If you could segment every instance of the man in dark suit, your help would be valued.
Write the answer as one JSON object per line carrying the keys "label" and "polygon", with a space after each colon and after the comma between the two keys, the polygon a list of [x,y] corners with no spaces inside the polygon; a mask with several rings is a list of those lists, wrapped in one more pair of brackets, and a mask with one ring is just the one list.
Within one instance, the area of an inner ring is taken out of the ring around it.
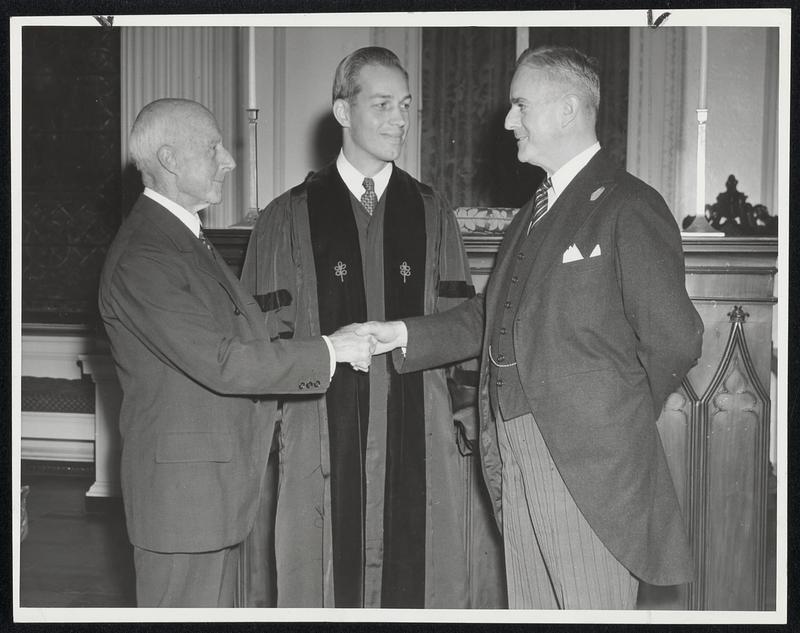
{"label": "man in dark suit", "polygon": [[122,443],[121,475],[128,532],[134,548],[138,606],[208,607],[233,605],[239,546],[252,527],[273,432],[275,405],[259,396],[270,393],[322,393],[327,389],[337,360],[364,366],[371,343],[348,332],[337,332],[325,338],[270,342],[260,309],[204,237],[197,212],[221,201],[223,180],[236,164],[224,146],[214,116],[197,102],[163,98],[143,108],[133,126],[130,139],[131,154],[141,172],[145,190],[122,225],[108,253],[100,283],[99,303],[124,395],[120,416]]}
{"label": "man in dark suit", "polygon": [[669,209],[655,190],[612,163],[596,141],[595,124],[599,100],[599,81],[594,61],[572,48],[542,48],[521,54],[511,84],[506,127],[516,135],[519,160],[543,167],[547,176],[534,197],[514,218],[501,247],[485,294],[446,313],[384,324],[368,323],[357,331],[378,336],[378,352],[406,345],[394,358],[404,372],[481,354],[480,390],[481,450],[484,475],[504,537],[510,608],[634,608],[639,580],[662,585],[688,582],[692,575],[692,561],[677,500],[656,425],[663,403],[701,353],[702,323],[686,293],[680,235]]}

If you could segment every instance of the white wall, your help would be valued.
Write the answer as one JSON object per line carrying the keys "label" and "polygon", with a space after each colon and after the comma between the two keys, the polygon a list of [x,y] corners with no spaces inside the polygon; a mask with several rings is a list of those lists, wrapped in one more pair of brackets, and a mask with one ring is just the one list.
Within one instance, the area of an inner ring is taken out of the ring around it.
{"label": "white wall", "polygon": [[[419,116],[424,98],[420,85],[421,28],[396,27],[297,27],[255,27],[256,101],[260,110],[258,121],[258,208],[262,208],[274,197],[303,180],[309,171],[320,167],[314,156],[314,140],[322,120],[330,113],[330,93],[335,67],[345,55],[361,46],[376,44],[393,49],[407,68],[416,108],[412,111],[411,131],[399,165],[416,176],[419,172]],[[713,203],[731,172],[739,179],[739,190],[747,194],[751,203],[765,203],[772,214],[781,212],[777,207],[777,29],[708,27],[708,106],[706,180],[706,203]],[[642,29],[632,34],[629,115],[629,169],[663,193],[678,220],[695,211],[697,125],[695,112],[699,91],[700,27],[677,27],[669,29]],[[239,29],[238,55],[224,63],[225,78],[240,96],[239,125],[231,131],[231,142],[239,167],[226,189],[237,192],[235,209],[213,216],[210,225],[243,218],[249,205],[249,135],[244,105],[247,100],[247,28]],[[123,55],[128,77],[139,78],[146,68],[131,55]],[[136,99],[149,98],[136,83],[129,84]],[[144,44],[137,51],[147,51],[150,57],[160,57]],[[126,30],[167,32],[162,28]]]}
{"label": "white wall", "polygon": [[[259,108],[258,141],[258,204],[261,209],[279,194],[304,180],[308,171],[322,167],[315,158],[315,137],[320,131],[319,125],[331,113],[331,92],[335,69],[342,58],[359,47],[382,44],[394,51],[409,72],[412,95],[418,104],[419,60],[419,28],[337,27],[259,27],[255,30],[256,80],[257,104]],[[398,163],[416,175],[418,166],[417,116],[416,111],[412,114],[411,131],[402,157]]]}
{"label": "white wall", "polygon": [[[708,27],[707,140],[705,177],[706,181],[705,203],[714,204],[717,195],[725,190],[725,182],[731,173],[739,180],[738,190],[745,193],[752,204],[766,204],[771,214],[777,215],[776,167],[777,73],[777,38],[769,36],[767,28]],[[683,185],[678,193],[678,217],[694,214],[695,198],[697,125],[696,118],[699,89],[700,27],[687,28],[682,138],[678,164],[680,168],[679,180]]]}

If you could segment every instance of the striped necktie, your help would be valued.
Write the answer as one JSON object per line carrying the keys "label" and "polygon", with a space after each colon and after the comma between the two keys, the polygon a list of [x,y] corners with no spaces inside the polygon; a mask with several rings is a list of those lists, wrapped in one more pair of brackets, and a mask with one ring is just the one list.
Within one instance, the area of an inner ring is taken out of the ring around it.
{"label": "striped necktie", "polygon": [[365,177],[362,184],[365,189],[364,193],[361,197],[361,201],[366,211],[371,215],[373,214],[377,202],[377,198],[374,185],[374,182],[372,178]]}
{"label": "striped necktie", "polygon": [[210,241],[205,235],[202,229],[200,227],[198,238],[207,248],[216,262],[216,254],[214,250]]}
{"label": "striped necktie", "polygon": [[552,187],[551,179],[548,177],[540,184],[535,193],[534,213],[528,228],[527,233],[529,234],[537,222],[545,215],[548,210],[548,190]]}

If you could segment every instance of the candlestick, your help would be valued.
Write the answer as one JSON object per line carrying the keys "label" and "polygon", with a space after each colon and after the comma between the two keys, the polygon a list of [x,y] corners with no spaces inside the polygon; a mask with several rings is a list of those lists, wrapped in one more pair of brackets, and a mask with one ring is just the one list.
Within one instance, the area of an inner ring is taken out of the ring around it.
{"label": "candlestick", "polygon": [[698,109],[706,109],[707,86],[708,56],[707,26],[701,26],[701,48],[700,71],[700,91]]}
{"label": "candlestick", "polygon": [[705,217],[705,178],[706,156],[706,125],[708,113],[708,109],[697,109],[698,134],[697,141],[696,205],[696,213],[698,217]]}
{"label": "candlestick", "polygon": [[257,108],[256,103],[256,90],[255,67],[255,32],[254,27],[248,27],[248,97],[247,106],[248,110],[254,110]]}
{"label": "candlestick", "polygon": [[258,179],[257,156],[257,132],[258,114],[259,110],[254,108],[247,108],[249,128],[249,188],[250,198],[247,219],[253,221],[257,218],[258,212]]}

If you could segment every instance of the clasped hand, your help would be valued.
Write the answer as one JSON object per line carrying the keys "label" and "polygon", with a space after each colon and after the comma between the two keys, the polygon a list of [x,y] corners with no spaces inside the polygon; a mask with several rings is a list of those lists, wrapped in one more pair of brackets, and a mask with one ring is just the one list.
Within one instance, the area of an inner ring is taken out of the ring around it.
{"label": "clasped hand", "polygon": [[385,353],[406,344],[406,329],[403,323],[399,321],[380,322],[375,320],[363,323],[355,323],[341,328],[328,337],[334,347],[337,362],[349,362],[354,369],[360,371],[368,371],[372,356]]}

